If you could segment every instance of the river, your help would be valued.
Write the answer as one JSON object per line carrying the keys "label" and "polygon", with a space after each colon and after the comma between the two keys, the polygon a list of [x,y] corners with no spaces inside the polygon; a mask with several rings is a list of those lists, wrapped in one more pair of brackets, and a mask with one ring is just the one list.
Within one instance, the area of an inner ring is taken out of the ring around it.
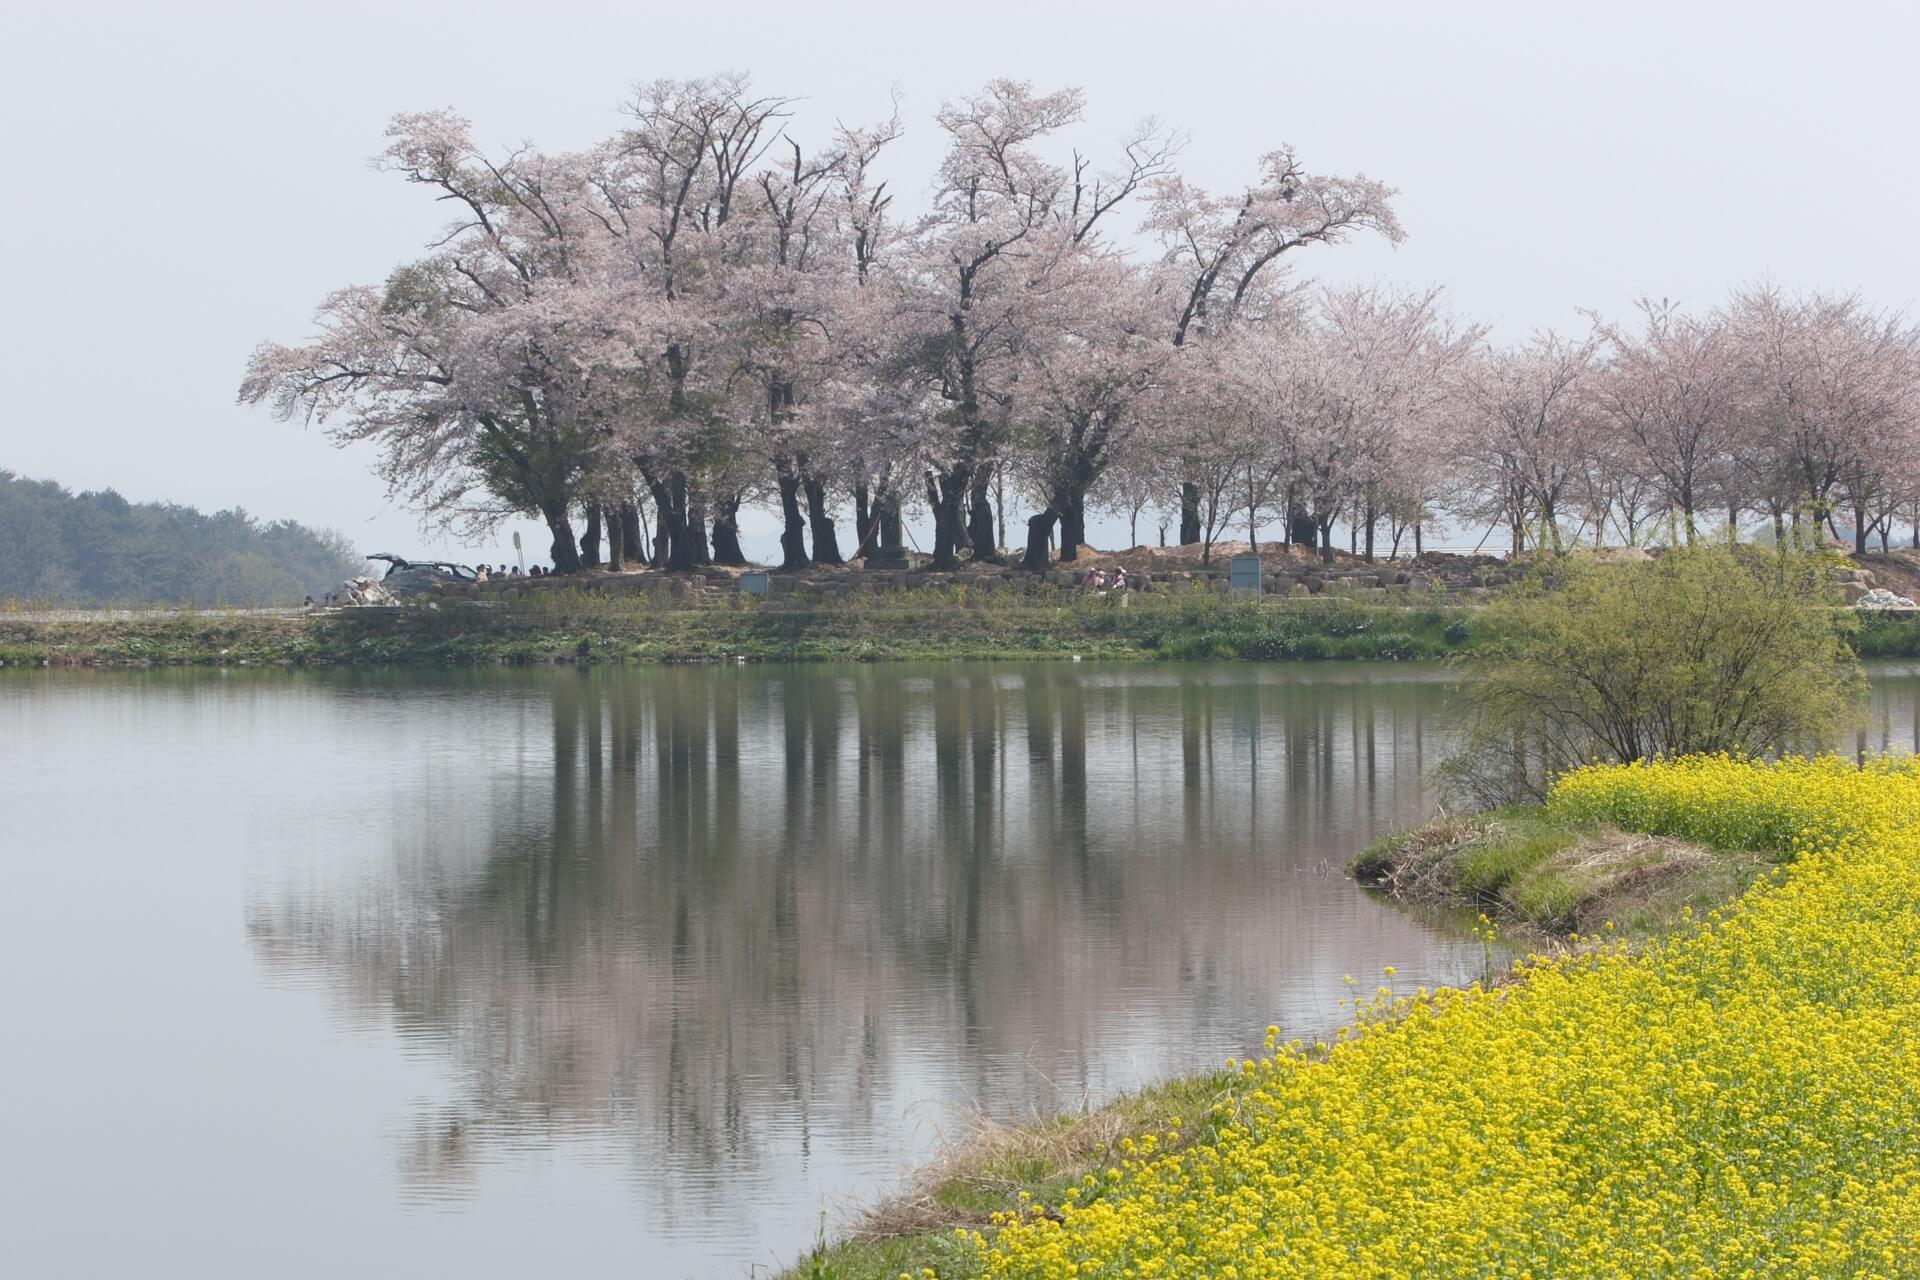
{"label": "river", "polygon": [[[368,672],[7,672],[0,676],[0,834],[10,888],[0,946],[7,1049],[0,1062],[5,1158],[0,1220],[14,1274],[658,1276],[763,1276],[890,1187],[973,1114],[1012,1120],[1096,1102],[1155,1078],[1251,1052],[1269,1022],[1308,1037],[1339,1024],[1344,974],[1370,987],[1390,963],[1402,988],[1477,977],[1482,953],[1358,892],[1339,867],[1373,833],[1422,818],[1448,737],[1449,673],[1415,665],[953,664]],[[1869,727],[1843,745],[1858,751],[1920,747],[1920,667],[1876,669]]]}

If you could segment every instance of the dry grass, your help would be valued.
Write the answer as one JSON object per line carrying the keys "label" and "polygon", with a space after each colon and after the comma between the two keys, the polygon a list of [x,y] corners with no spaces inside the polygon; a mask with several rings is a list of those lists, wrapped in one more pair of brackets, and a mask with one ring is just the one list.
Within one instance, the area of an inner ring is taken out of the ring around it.
{"label": "dry grass", "polygon": [[1017,1206],[1021,1192],[1050,1202],[1064,1186],[1116,1163],[1122,1142],[1154,1133],[1166,1146],[1170,1131],[1181,1135],[1172,1145],[1184,1145],[1211,1127],[1216,1110],[1233,1099],[1227,1074],[1211,1074],[1162,1084],[1124,1097],[1108,1105],[1031,1124],[1010,1124],[976,1113],[920,1171],[906,1191],[864,1214],[844,1235],[852,1243],[866,1243],[987,1226],[995,1214]]}
{"label": "dry grass", "polygon": [[1536,810],[1507,810],[1464,816],[1442,814],[1423,827],[1374,841],[1348,867],[1357,879],[1397,899],[1414,904],[1486,911],[1504,930],[1520,930],[1550,941],[1596,931],[1611,923],[1628,936],[1643,937],[1662,933],[1687,907],[1706,908],[1733,898],[1768,862],[1762,855],[1717,852],[1683,840],[1625,832],[1609,827],[1577,829],[1556,824]]}
{"label": "dry grass", "polygon": [[1358,879],[1401,899],[1420,900],[1446,896],[1452,891],[1443,874],[1450,858],[1466,847],[1501,837],[1502,826],[1492,814],[1452,815],[1443,810],[1427,823],[1408,831],[1393,833],[1374,841],[1361,850],[1349,864],[1349,871]]}

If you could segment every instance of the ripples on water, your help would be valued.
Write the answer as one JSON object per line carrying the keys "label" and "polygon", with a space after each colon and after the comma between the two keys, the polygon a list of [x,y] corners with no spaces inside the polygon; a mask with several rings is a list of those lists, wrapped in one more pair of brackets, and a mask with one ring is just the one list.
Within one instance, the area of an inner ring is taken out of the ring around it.
{"label": "ripples on water", "polygon": [[[1445,673],[1409,667],[945,665],[405,674],[178,673],[23,675],[0,680],[0,779],[16,919],[6,939],[9,1129],[4,1231],[32,1275],[120,1273],[170,1259],[210,1274],[338,1275],[344,1268],[502,1276],[558,1267],[580,1274],[735,1275],[795,1256],[830,1214],[880,1194],[972,1111],[1013,1119],[1099,1101],[1158,1076],[1250,1051],[1269,1021],[1306,1036],[1338,1023],[1342,976],[1397,965],[1403,986],[1475,977],[1478,946],[1442,937],[1355,891],[1338,866],[1369,835],[1425,814],[1425,774],[1445,751]],[[1873,726],[1858,748],[1909,745],[1918,677],[1903,668],[1876,675]]]}

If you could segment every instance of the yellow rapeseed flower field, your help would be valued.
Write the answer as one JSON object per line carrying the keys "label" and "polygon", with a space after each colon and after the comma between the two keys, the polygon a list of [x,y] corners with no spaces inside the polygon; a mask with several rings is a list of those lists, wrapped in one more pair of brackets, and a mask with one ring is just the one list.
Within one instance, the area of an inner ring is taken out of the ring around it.
{"label": "yellow rapeseed flower field", "polygon": [[1758,764],[1717,757],[1646,765],[1580,769],[1558,784],[1550,804],[1570,815],[1727,847],[1791,851],[1792,868],[1758,884],[1734,906],[1638,955],[1608,943],[1575,958],[1527,962],[1522,980],[1501,987],[1378,996],[1325,1053],[1269,1038],[1267,1055],[1242,1066],[1243,1087],[1214,1114],[1213,1132],[1170,1153],[1149,1139],[1102,1178],[1089,1178],[1060,1210],[1009,1218],[991,1240],[973,1237],[989,1277],[1704,1277],[1920,1275],[1920,766],[1889,762],[1858,769],[1834,759]]}

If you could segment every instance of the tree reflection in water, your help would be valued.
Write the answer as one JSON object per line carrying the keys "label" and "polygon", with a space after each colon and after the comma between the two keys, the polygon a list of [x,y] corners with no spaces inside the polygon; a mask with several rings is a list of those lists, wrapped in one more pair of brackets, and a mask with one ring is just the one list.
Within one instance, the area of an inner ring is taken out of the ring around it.
{"label": "tree reflection in water", "polygon": [[941,665],[490,673],[396,696],[427,714],[472,722],[453,757],[395,762],[391,849],[347,882],[333,875],[256,894],[248,915],[257,953],[277,970],[327,982],[353,1017],[384,1019],[443,1061],[453,1080],[401,1136],[401,1164],[417,1196],[471,1195],[486,1165],[586,1147],[624,1162],[652,1237],[710,1241],[709,1256],[759,1260],[803,1246],[823,1204],[876,1192],[971,1107],[1004,1117],[1077,1106],[1156,1076],[1249,1050],[1268,1021],[1307,1034],[1337,1022],[1341,975],[1397,964],[1404,981],[1454,980],[1477,969],[1480,956],[1367,899],[1338,873],[1343,857],[1380,827],[1417,820],[1429,802],[1422,775],[1439,757],[1446,681],[1431,669]]}

